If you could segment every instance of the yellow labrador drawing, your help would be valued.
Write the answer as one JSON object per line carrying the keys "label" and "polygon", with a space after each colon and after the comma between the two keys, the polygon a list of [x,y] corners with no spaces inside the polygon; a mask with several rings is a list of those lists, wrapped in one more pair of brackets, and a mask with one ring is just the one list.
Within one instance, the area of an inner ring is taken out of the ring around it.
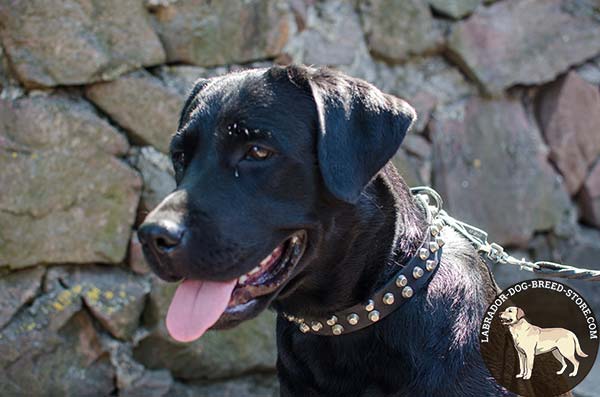
{"label": "yellow labrador drawing", "polygon": [[499,316],[503,325],[507,325],[514,342],[514,346],[518,354],[520,367],[520,372],[515,378],[531,379],[535,356],[544,353],[551,352],[557,360],[561,363],[562,367],[557,373],[559,375],[563,373],[567,366],[565,359],[572,363],[574,370],[568,375],[572,377],[577,375],[579,364],[576,354],[581,357],[588,357],[581,349],[578,339],[574,333],[564,328],[541,328],[530,323],[526,320],[524,311],[520,308],[512,306],[505,309]]}

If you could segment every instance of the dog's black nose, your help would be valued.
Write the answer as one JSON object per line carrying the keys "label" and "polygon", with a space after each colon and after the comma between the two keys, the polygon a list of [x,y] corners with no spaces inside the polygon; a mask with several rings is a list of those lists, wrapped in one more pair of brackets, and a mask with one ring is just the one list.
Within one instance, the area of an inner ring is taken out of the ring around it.
{"label": "dog's black nose", "polygon": [[138,237],[141,243],[147,246],[158,254],[161,255],[174,251],[181,243],[185,230],[182,225],[172,221],[164,220],[159,222],[145,223],[138,229]]}

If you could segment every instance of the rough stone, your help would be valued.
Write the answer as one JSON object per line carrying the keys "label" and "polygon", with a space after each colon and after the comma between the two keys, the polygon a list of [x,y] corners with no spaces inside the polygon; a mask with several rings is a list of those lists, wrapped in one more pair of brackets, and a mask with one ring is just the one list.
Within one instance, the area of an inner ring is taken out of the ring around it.
{"label": "rough stone", "polygon": [[166,397],[208,397],[212,396],[229,397],[236,397],[240,396],[249,397],[276,397],[280,395],[279,390],[279,385],[275,374],[256,374],[228,380],[208,383],[204,384],[195,382],[186,384],[176,383]]}
{"label": "rough stone", "polygon": [[287,3],[282,0],[254,0],[241,2],[190,0],[182,0],[153,8],[154,20],[157,31],[165,47],[169,62],[183,62],[203,66],[223,65],[229,63],[243,63],[255,60],[277,57],[288,39],[291,17]]}
{"label": "rough stone", "polygon": [[301,32],[291,38],[284,50],[297,63],[337,66],[354,64],[361,55],[368,56],[368,51],[364,39],[360,19],[351,2],[337,0],[306,5],[304,25]]}
{"label": "rough stone", "polygon": [[151,371],[146,369],[140,364],[133,360],[130,346],[112,340],[104,343],[108,346],[110,353],[110,360],[116,372],[116,384],[119,391],[119,396],[130,397],[161,397],[167,394],[174,384],[171,374],[166,370],[159,370]]}
{"label": "rough stone", "polygon": [[85,92],[86,96],[115,121],[129,132],[135,143],[153,146],[164,153],[168,152],[171,135],[176,131],[180,112],[185,100],[184,96],[170,89],[157,78],[147,72],[139,71],[123,76],[115,81],[95,84],[87,87]]}
{"label": "rough stone", "polygon": [[133,151],[130,156],[131,164],[141,173],[144,184],[140,203],[142,211],[150,211],[156,206],[170,193],[175,189],[176,185],[174,177],[174,171],[169,157],[148,146],[137,149]]}
{"label": "rough stone", "polygon": [[0,100],[0,242],[0,264],[16,268],[42,263],[84,263],[93,262],[118,263],[125,257],[131,226],[133,222],[141,188],[140,179],[136,172],[114,156],[124,155],[128,148],[127,140],[105,121],[98,117],[90,105],[80,100],[56,94],[49,96],[38,95],[10,102]]}
{"label": "rough stone", "polygon": [[81,297],[92,314],[100,323],[109,332],[115,337],[121,339],[130,339],[139,324],[145,302],[146,296],[150,290],[150,283],[144,278],[125,271],[119,268],[109,268],[97,266],[87,266],[83,268],[77,267],[69,268],[66,274],[62,275],[61,280],[63,284],[70,288],[74,296]]}
{"label": "rough stone", "polygon": [[[480,7],[470,18],[455,25],[449,38],[449,47],[455,59],[464,66],[466,72],[474,77],[489,93],[496,94],[515,84],[535,84],[550,81],[573,65],[578,64],[600,53],[600,11],[594,8],[587,2],[575,0],[524,0],[498,2],[489,7]],[[556,26],[561,26],[558,33]]]}
{"label": "rough stone", "polygon": [[129,251],[128,264],[132,271],[138,274],[147,274],[150,272],[150,268],[144,256],[141,244],[138,237],[137,232],[134,232],[131,238],[129,247]]}
{"label": "rough stone", "polygon": [[392,67],[382,63],[377,63],[375,67],[375,78],[369,80],[383,91],[405,99],[416,109],[418,118],[411,130],[417,133],[423,132],[429,122],[432,112],[436,108],[473,94],[476,90],[464,78],[460,72],[451,66],[442,57],[433,57],[416,59],[404,65]]}
{"label": "rough stone", "polygon": [[600,161],[598,161],[592,169],[584,184],[579,197],[579,203],[582,210],[582,218],[585,222],[600,228]]}
{"label": "rough stone", "polygon": [[140,341],[134,352],[134,359],[151,369],[168,368],[176,378],[189,379],[214,379],[231,377],[254,371],[274,371],[276,357],[275,334],[275,317],[273,313],[267,312],[252,320],[245,322],[233,329],[220,331],[209,331],[200,339],[191,343],[178,343],[169,337],[164,324],[164,319],[176,285],[162,282],[154,279],[148,307],[145,317],[145,324],[151,331],[149,335]]}
{"label": "rough stone", "polygon": [[576,70],[580,77],[587,81],[589,83],[600,87],[600,56],[599,56],[583,64],[576,68]]}
{"label": "rough stone", "polygon": [[432,129],[433,147],[434,186],[444,198],[449,214],[480,227],[489,232],[491,240],[524,247],[535,231],[551,230],[572,214],[570,201],[561,181],[547,161],[547,152],[535,123],[529,119],[519,101],[509,99],[485,100],[474,97],[437,111]]}
{"label": "rough stone", "polygon": [[200,78],[208,78],[222,75],[228,73],[229,67],[225,66],[210,68],[199,67],[197,66],[182,65],[178,66],[162,66],[153,70],[153,72],[166,86],[175,91],[185,98],[193,88],[195,82]]}
{"label": "rough stone", "polygon": [[3,395],[53,395],[70,396],[93,395],[110,395],[114,387],[113,383],[114,371],[109,362],[90,317],[81,311],[81,300],[73,298],[65,289],[38,298],[28,310],[20,312],[0,333],[0,380]]}
{"label": "rough stone", "polygon": [[408,134],[405,138],[402,144],[403,149],[409,153],[418,157],[422,159],[427,160],[431,158],[431,150],[432,152],[431,144],[423,136]]}
{"label": "rough stone", "polygon": [[33,0],[31,1],[7,1],[0,3],[0,37],[18,77],[26,86],[49,86],[88,83],[94,81],[109,80],[124,72],[146,65],[155,65],[165,61],[165,53],[159,39],[152,27],[141,0],[110,0],[95,2],[79,0]]}
{"label": "rough stone", "polygon": [[564,177],[567,188],[571,194],[575,194],[580,188],[588,172],[588,167],[600,156],[600,134],[597,129],[600,124],[600,90],[583,80],[575,72],[571,72],[550,84],[541,91],[538,109],[538,117],[543,133],[550,148],[550,157]]}
{"label": "rough stone", "polygon": [[443,36],[441,30],[436,24],[426,1],[414,0],[399,1],[389,0],[368,0],[360,3],[360,7],[363,25],[369,49],[374,56],[393,62],[403,61],[411,56],[436,51],[443,43]]}
{"label": "rough stone", "polygon": [[15,313],[24,305],[33,299],[40,290],[42,278],[45,271],[43,267],[37,267],[30,270],[24,270],[7,274],[0,278],[0,302],[3,302],[0,308],[0,329],[9,322]]}
{"label": "rough stone", "polygon": [[429,0],[429,3],[434,10],[444,15],[454,19],[460,19],[472,13],[483,0]]}
{"label": "rough stone", "polygon": [[423,136],[409,134],[405,139],[400,149],[392,159],[392,163],[396,166],[400,174],[409,186],[431,185],[431,146]]}
{"label": "rough stone", "polygon": [[23,88],[19,84],[19,83],[13,75],[10,70],[9,60],[8,60],[5,52],[0,45],[0,99],[7,100],[13,100],[24,95]]}

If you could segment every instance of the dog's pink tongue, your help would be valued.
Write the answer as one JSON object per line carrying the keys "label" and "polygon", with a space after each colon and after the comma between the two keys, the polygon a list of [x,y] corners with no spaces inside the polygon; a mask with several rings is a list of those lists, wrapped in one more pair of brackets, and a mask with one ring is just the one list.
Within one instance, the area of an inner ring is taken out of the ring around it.
{"label": "dog's pink tongue", "polygon": [[175,293],[169,308],[166,319],[166,326],[171,336],[176,340],[183,342],[189,342],[199,338],[216,322],[225,310],[231,297],[231,294],[236,284],[236,280],[228,282],[201,281],[195,280],[186,280],[179,285]]}

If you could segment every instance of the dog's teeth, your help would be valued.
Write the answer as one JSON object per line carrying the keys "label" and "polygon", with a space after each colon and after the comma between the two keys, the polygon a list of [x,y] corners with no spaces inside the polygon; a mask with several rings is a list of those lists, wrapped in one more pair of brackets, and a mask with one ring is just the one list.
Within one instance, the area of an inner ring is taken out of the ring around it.
{"label": "dog's teeth", "polygon": [[248,274],[251,275],[258,273],[261,269],[261,267],[260,266],[256,266],[255,268],[251,270]]}
{"label": "dog's teeth", "polygon": [[241,275],[243,276],[240,276],[238,280],[241,284],[245,283],[248,278],[246,275]]}

